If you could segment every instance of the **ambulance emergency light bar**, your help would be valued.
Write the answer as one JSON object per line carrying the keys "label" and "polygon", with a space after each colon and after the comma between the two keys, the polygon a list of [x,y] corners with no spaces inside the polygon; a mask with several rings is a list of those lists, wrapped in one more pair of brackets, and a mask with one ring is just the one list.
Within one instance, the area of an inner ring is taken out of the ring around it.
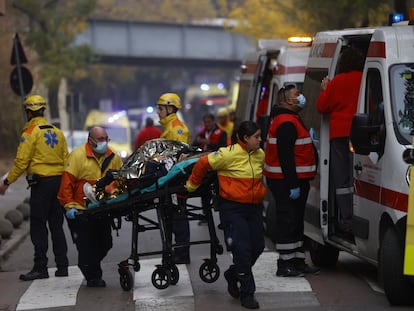
{"label": "ambulance emergency light bar", "polygon": [[306,46],[311,44],[313,40],[313,38],[311,37],[307,37],[293,36],[286,39],[259,39],[258,42],[258,48],[261,49],[274,50],[278,50],[285,46]]}
{"label": "ambulance emergency light bar", "polygon": [[389,26],[394,25],[414,25],[414,8],[411,8],[409,11],[409,18],[408,20],[404,20],[404,15],[401,13],[395,13],[389,14],[389,19],[388,24]]}
{"label": "ambulance emergency light bar", "polygon": [[404,15],[401,13],[391,13],[393,14],[389,14],[389,16],[388,25],[390,26],[395,23],[398,23],[404,21]]}
{"label": "ambulance emergency light bar", "polygon": [[313,38],[311,37],[289,37],[288,40],[288,42],[293,43],[306,43],[311,44],[313,40]]}

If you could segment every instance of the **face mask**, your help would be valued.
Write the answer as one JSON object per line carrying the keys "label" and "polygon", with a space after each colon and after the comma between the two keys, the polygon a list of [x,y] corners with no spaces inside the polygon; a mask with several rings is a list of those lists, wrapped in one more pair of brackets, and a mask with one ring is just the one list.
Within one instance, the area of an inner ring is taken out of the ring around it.
{"label": "face mask", "polygon": [[97,146],[93,148],[95,152],[102,154],[103,154],[107,151],[108,145],[108,143],[106,142],[99,142],[95,145]]}
{"label": "face mask", "polygon": [[306,97],[302,94],[301,94],[297,97],[298,103],[297,105],[301,108],[303,109],[306,105]]}

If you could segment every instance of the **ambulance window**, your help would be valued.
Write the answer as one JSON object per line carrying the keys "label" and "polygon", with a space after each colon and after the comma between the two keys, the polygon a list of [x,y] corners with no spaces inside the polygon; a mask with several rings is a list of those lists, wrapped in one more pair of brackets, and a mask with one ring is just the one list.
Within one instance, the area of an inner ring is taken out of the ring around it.
{"label": "ambulance window", "polygon": [[380,72],[376,69],[369,69],[367,75],[366,92],[367,90],[366,103],[368,104],[367,111],[371,118],[372,125],[380,125],[384,123],[384,112],[383,93]]}
{"label": "ambulance window", "polygon": [[[385,143],[384,138],[385,140],[384,111],[383,92],[382,88],[381,77],[379,70],[371,68],[367,71],[366,86],[366,93],[365,100],[367,113],[369,114],[372,126],[379,126],[379,130],[371,134],[370,139],[372,145],[382,145]],[[378,149],[383,151],[383,148]]]}
{"label": "ambulance window", "polygon": [[414,133],[414,63],[402,64],[395,65],[390,68],[390,80],[391,104],[394,122],[397,133],[397,137],[400,143],[405,144],[411,144]]}

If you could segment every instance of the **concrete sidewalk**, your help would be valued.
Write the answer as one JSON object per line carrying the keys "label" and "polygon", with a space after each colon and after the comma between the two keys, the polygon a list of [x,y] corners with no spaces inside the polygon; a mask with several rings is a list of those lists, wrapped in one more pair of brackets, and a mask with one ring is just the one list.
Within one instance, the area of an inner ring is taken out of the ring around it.
{"label": "concrete sidewalk", "polygon": [[[26,198],[30,197],[30,191],[27,187],[27,183],[24,176],[21,176],[15,183],[11,184],[4,195],[0,197],[0,219],[5,219],[4,217],[9,210],[15,209],[19,204],[23,203]],[[0,271],[1,269],[1,265],[4,260],[19,244],[29,233],[29,222],[25,219],[22,224],[18,228],[13,228],[13,232],[9,238],[2,238],[0,242]]]}

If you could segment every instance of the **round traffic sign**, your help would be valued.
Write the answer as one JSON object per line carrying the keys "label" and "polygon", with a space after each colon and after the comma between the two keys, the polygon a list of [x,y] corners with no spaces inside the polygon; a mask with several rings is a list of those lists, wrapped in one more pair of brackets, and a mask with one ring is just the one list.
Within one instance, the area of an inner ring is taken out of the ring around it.
{"label": "round traffic sign", "polygon": [[[31,72],[25,67],[21,66],[22,81],[23,87],[23,91],[24,95],[28,94],[31,90],[33,85],[33,80]],[[10,75],[10,85],[15,94],[20,96],[21,92],[19,83],[18,70],[16,66],[12,71]]]}

